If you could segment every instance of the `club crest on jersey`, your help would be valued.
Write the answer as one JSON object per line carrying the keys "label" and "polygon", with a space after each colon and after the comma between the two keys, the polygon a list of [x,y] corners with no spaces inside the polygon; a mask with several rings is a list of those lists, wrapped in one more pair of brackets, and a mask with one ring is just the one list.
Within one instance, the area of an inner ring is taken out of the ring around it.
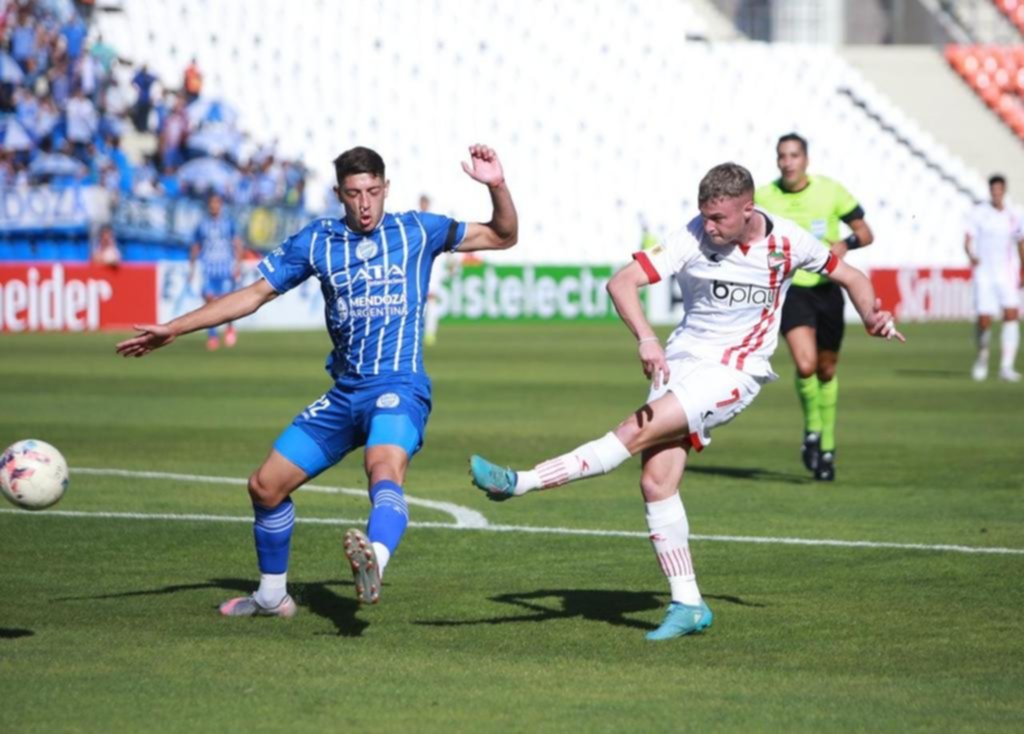
{"label": "club crest on jersey", "polygon": [[378,246],[376,242],[364,237],[357,246],[355,252],[357,257],[363,260],[368,260],[374,257],[378,251]]}
{"label": "club crest on jersey", "polygon": [[400,403],[400,399],[398,395],[394,393],[387,393],[380,395],[376,402],[376,407],[385,409],[397,407]]}
{"label": "club crest on jersey", "polygon": [[786,258],[784,253],[776,251],[770,251],[767,255],[767,260],[769,269],[774,270],[778,270],[785,265]]}

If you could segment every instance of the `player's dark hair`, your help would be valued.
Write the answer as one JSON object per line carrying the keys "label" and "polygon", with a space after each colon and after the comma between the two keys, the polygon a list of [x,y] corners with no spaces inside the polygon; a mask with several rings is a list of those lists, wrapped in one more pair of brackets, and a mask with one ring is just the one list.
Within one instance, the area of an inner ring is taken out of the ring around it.
{"label": "player's dark hair", "polygon": [[753,194],[754,184],[751,173],[744,167],[735,163],[728,162],[716,166],[709,170],[699,184],[698,201],[700,205],[724,198],[734,198]]}
{"label": "player's dark hair", "polygon": [[795,142],[799,144],[804,155],[808,155],[808,144],[805,138],[795,132],[790,132],[779,137],[776,148],[785,142]]}
{"label": "player's dark hair", "polygon": [[377,176],[383,179],[385,175],[385,165],[381,156],[373,150],[365,147],[358,146],[344,152],[333,161],[338,185],[342,185],[345,178],[350,175],[366,173]]}
{"label": "player's dark hair", "polygon": [[988,178],[988,184],[990,187],[995,184],[1002,184],[1005,188],[1006,184],[1006,178],[1001,174],[994,174]]}

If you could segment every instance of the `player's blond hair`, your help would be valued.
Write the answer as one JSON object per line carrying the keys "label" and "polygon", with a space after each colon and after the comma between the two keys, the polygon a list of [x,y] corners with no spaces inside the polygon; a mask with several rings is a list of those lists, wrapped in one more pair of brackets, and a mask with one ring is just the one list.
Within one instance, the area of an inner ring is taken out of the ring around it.
{"label": "player's blond hair", "polygon": [[723,198],[735,198],[754,194],[754,183],[751,173],[744,167],[736,163],[728,162],[716,166],[709,170],[699,184],[698,203],[700,205]]}

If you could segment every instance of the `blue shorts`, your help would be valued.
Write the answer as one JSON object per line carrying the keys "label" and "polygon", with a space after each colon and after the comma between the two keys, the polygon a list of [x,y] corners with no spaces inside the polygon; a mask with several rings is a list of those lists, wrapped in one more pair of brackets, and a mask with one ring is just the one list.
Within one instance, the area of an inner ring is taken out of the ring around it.
{"label": "blue shorts", "polygon": [[337,385],[307,407],[278,438],[274,445],[275,449],[311,477],[315,476],[338,462],[358,446],[396,445],[402,448],[410,458],[421,448],[431,407],[430,381],[421,382],[392,384],[383,383],[369,387],[352,388]]}
{"label": "blue shorts", "polygon": [[217,298],[226,295],[234,290],[236,286],[234,277],[229,276],[224,277],[205,277],[202,292],[203,298]]}

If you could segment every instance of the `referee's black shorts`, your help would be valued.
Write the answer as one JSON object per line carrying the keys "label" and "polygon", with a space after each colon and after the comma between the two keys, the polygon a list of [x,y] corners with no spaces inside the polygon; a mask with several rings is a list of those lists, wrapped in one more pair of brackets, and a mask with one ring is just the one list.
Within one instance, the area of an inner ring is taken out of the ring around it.
{"label": "referee's black shorts", "polygon": [[844,299],[840,288],[837,284],[829,282],[813,287],[791,286],[783,306],[781,328],[783,335],[795,327],[806,326],[815,329],[818,350],[838,352],[844,335]]}

